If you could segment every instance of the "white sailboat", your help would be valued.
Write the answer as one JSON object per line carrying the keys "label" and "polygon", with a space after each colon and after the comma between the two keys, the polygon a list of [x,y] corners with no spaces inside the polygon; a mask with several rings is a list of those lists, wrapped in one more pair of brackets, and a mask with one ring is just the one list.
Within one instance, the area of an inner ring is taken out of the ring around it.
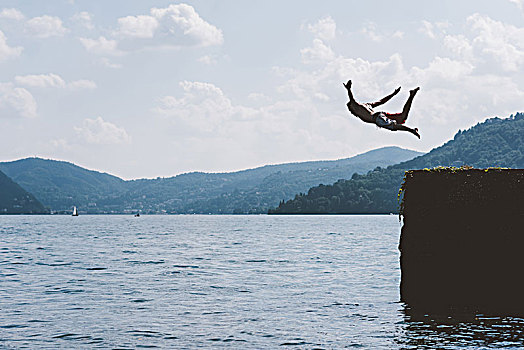
{"label": "white sailboat", "polygon": [[73,210],[72,216],[78,216],[77,207],[75,206],[74,205]]}

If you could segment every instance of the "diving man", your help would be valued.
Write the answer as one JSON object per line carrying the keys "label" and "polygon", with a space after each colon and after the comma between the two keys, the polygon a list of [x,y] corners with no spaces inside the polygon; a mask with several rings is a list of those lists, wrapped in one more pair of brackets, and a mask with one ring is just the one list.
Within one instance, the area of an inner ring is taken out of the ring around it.
{"label": "diving man", "polygon": [[410,95],[403,108],[402,112],[393,114],[379,111],[375,113],[374,108],[387,102],[400,91],[400,87],[396,89],[393,93],[376,102],[368,103],[360,103],[355,100],[351,91],[352,81],[349,79],[347,83],[343,84],[347,90],[349,99],[347,106],[351,113],[365,122],[375,124],[379,127],[394,131],[400,130],[409,132],[420,138],[417,128],[411,128],[404,125],[409,113],[413,99],[420,88],[418,87],[410,91]]}

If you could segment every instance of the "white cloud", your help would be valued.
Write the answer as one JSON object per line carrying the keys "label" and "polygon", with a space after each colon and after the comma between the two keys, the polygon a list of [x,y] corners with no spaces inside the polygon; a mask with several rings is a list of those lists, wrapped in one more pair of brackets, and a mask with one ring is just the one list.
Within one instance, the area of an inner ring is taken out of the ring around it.
{"label": "white cloud", "polygon": [[380,34],[378,34],[376,28],[376,24],[371,22],[372,23],[368,23],[368,25],[361,30],[362,33],[367,36],[373,41],[377,42],[381,42],[384,38],[384,36]]}
{"label": "white cloud", "polygon": [[370,61],[359,58],[347,58],[340,56],[336,56],[333,60],[324,61],[315,71],[281,70],[282,78],[287,79],[285,83],[278,88],[279,92],[285,93],[300,99],[308,99],[317,93],[321,93],[329,96],[338,95],[343,88],[341,83],[346,81],[350,78],[357,82],[359,81],[364,82],[358,89],[359,98],[367,99],[372,98],[376,99],[379,94],[383,93],[385,87],[396,87],[397,82],[403,80],[405,72],[400,55],[396,54],[384,61]]}
{"label": "white cloud", "polygon": [[104,57],[102,57],[99,62],[104,66],[108,68],[115,69],[119,69],[123,67],[121,64],[111,62],[108,58]]}
{"label": "white cloud", "polygon": [[232,118],[234,114],[239,112],[234,109],[230,100],[224,94],[221,89],[210,83],[182,81],[180,85],[184,92],[183,97],[179,98],[168,96],[159,99],[160,106],[153,110],[163,115],[177,118],[178,120],[194,126],[201,131],[211,132],[216,130],[225,120]]}
{"label": "white cloud", "polygon": [[323,40],[331,40],[335,39],[336,33],[336,22],[329,15],[320,19],[314,24],[308,24],[308,30],[314,34],[316,38]]}
{"label": "white cloud", "polygon": [[501,22],[479,14],[475,14],[467,18],[467,21],[476,36],[473,40],[473,45],[479,49],[483,53],[495,59],[505,71],[517,71],[524,63],[524,28],[515,27],[515,26]]}
{"label": "white cloud", "polygon": [[5,8],[0,11],[0,18],[15,20],[19,20],[18,21],[25,19],[25,17],[22,12],[14,8]]}
{"label": "white cloud", "polygon": [[80,127],[74,127],[74,130],[87,142],[91,144],[111,145],[120,144],[128,144],[131,142],[131,138],[127,133],[125,129],[119,127],[112,123],[104,121],[101,117],[93,119],[86,118]]}
{"label": "white cloud", "polygon": [[509,0],[510,2],[515,4],[520,10],[523,10],[524,8],[524,0]]}
{"label": "white cloud", "polygon": [[62,88],[66,86],[65,81],[59,76],[55,74],[52,73],[48,74],[35,75],[15,76],[15,82],[20,85],[31,87],[38,87],[42,88],[49,87],[57,87]]}
{"label": "white cloud", "polygon": [[45,88],[51,87],[56,88],[83,89],[92,89],[96,88],[96,84],[92,81],[88,80],[79,80],[66,83],[63,78],[56,74],[51,73],[49,74],[32,75],[18,76],[15,77],[15,82],[20,85],[23,85],[28,87]]}
{"label": "white cloud", "polygon": [[421,85],[422,89],[417,98],[418,110],[427,129],[433,126],[439,128],[448,128],[452,134],[458,129],[470,126],[476,121],[482,120],[485,116],[494,115],[504,115],[518,109],[524,96],[524,92],[519,87],[511,78],[489,74],[475,74],[475,70],[470,70],[466,64],[445,59],[437,59],[424,68],[413,68],[409,75]]}
{"label": "white cloud", "polygon": [[[81,42],[88,51],[101,55],[120,55],[126,52],[155,47],[166,48],[178,48],[186,46],[201,47],[221,45],[224,39],[221,30],[202,19],[192,6],[183,3],[171,5],[165,8],[152,8],[149,15],[128,16],[119,18],[117,28],[111,32],[112,40],[100,35],[99,39],[80,38]],[[202,62],[208,64],[213,62],[204,58]]]}
{"label": "white cloud", "polygon": [[1,30],[0,33],[0,61],[3,61],[12,58],[18,57],[22,53],[23,49],[22,47],[11,47],[7,44],[7,40],[3,32]]}
{"label": "white cloud", "polygon": [[472,65],[464,61],[458,61],[447,58],[435,57],[426,68],[421,69],[417,67],[414,67],[412,73],[416,77],[414,78],[421,81],[425,80],[427,81],[436,79],[448,82],[463,79],[472,73],[474,68]]}
{"label": "white cloud", "polygon": [[262,93],[257,92],[253,92],[253,93],[248,94],[248,99],[249,99],[251,103],[260,104],[258,103],[266,104],[270,104],[271,100],[272,99],[268,96]]}
{"label": "white cloud", "polygon": [[458,34],[460,35],[446,35],[443,42],[445,47],[456,56],[463,59],[467,61],[474,61],[474,56],[473,47],[469,40],[464,35]]}
{"label": "white cloud", "polygon": [[101,35],[98,39],[80,38],[79,39],[84,47],[85,47],[87,51],[98,55],[120,55],[124,53],[117,48],[118,42],[115,40],[108,39],[102,36]]}
{"label": "white cloud", "polygon": [[453,26],[452,25],[449,21],[438,21],[440,22],[435,22],[436,29],[437,27],[441,33],[446,34],[448,30],[449,29]]}
{"label": "white cloud", "polygon": [[[183,45],[207,46],[220,45],[223,43],[223,35],[220,29],[202,19],[192,6],[185,4],[173,4],[165,8],[155,8],[151,9],[151,15],[158,20],[159,26],[157,35],[161,39],[167,40],[166,44]],[[174,43],[171,39],[175,39]]]}
{"label": "white cloud", "polygon": [[314,39],[312,47],[305,48],[300,50],[303,62],[306,63],[325,62],[334,59],[335,55],[332,49],[328,46],[320,39]]}
{"label": "white cloud", "polygon": [[371,40],[378,43],[388,39],[402,39],[404,36],[404,32],[397,30],[393,33],[380,31],[379,30],[375,22],[368,22],[366,26],[362,28],[360,32],[366,36]]}
{"label": "white cloud", "polygon": [[330,100],[330,97],[323,93],[319,92],[318,92],[313,95],[316,99],[324,101],[326,101],[326,102]]}
{"label": "white cloud", "polygon": [[38,38],[48,38],[54,36],[63,36],[67,31],[67,29],[63,27],[61,18],[46,15],[38,17],[34,17],[26,22],[26,29],[30,35],[32,35]]}
{"label": "white cloud", "polygon": [[82,12],[77,13],[71,17],[72,21],[79,24],[89,30],[95,29],[94,28],[94,26],[92,22],[92,15],[86,11],[82,11]]}
{"label": "white cloud", "polygon": [[[304,100],[291,99],[274,102],[259,93],[255,93],[250,96],[257,104],[262,100],[262,105],[256,108],[249,106],[233,103],[220,88],[208,83],[186,81],[180,84],[184,92],[181,97],[167,96],[159,100],[159,106],[153,111],[170,119],[172,126],[171,135],[175,135],[173,141],[177,149],[191,148],[194,155],[207,152],[217,154],[228,154],[227,160],[222,157],[215,158],[220,164],[211,164],[210,166],[228,167],[228,159],[247,159],[253,165],[263,162],[281,162],[286,160],[299,158],[306,159],[312,155],[336,149],[337,152],[346,147],[341,139],[334,141],[333,134],[339,135],[347,131],[343,118],[327,118],[319,113],[317,109],[318,102],[329,99],[326,95],[321,93]],[[215,157],[208,162],[214,163]]]}
{"label": "white cloud", "polygon": [[451,23],[447,21],[431,22],[426,20],[422,20],[422,26],[417,30],[422,33],[428,37],[432,39],[437,39],[437,38],[447,34],[449,28],[451,28]]}
{"label": "white cloud", "polygon": [[67,140],[63,138],[59,138],[57,139],[53,139],[49,142],[52,147],[56,149],[72,149],[72,148]]}
{"label": "white cloud", "polygon": [[96,83],[90,80],[86,80],[82,79],[83,80],[78,80],[70,82],[67,86],[68,88],[76,90],[81,89],[94,89],[97,87]]}
{"label": "white cloud", "polygon": [[152,38],[155,32],[159,25],[159,23],[156,18],[150,16],[144,15],[140,15],[138,16],[129,16],[118,19],[119,28],[116,33],[117,35],[125,37],[146,38]]}
{"label": "white cloud", "polygon": [[423,33],[427,36],[432,39],[435,39],[436,37],[434,31],[434,26],[431,22],[424,20],[422,22],[422,27],[418,30]]}
{"label": "white cloud", "polygon": [[392,35],[393,38],[399,39],[403,39],[405,33],[399,30],[395,31]]}
{"label": "white cloud", "polygon": [[200,57],[198,60],[198,62],[208,65],[214,65],[218,63],[217,59],[215,57],[208,55],[207,55]]}
{"label": "white cloud", "polygon": [[436,40],[441,40],[445,48],[455,57],[480,67],[483,66],[491,71],[498,69],[504,72],[514,72],[519,70],[524,64],[524,28],[491,19],[490,17],[476,13],[468,17],[466,21],[467,28],[469,32],[458,34],[447,34],[446,31],[451,25],[446,22],[431,23],[423,20],[424,27],[422,31],[428,36]]}
{"label": "white cloud", "polygon": [[27,118],[31,118],[36,117],[37,113],[36,111],[37,105],[35,100],[29,91],[23,88],[14,87],[12,83],[0,83],[0,116],[5,117],[21,116]]}

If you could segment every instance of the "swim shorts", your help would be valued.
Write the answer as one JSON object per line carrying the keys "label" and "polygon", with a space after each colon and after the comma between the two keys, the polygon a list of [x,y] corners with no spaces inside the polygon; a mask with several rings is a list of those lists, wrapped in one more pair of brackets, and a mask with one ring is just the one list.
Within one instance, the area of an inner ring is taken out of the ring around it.
{"label": "swim shorts", "polygon": [[373,114],[373,117],[376,125],[382,128],[393,130],[394,126],[397,124],[395,120],[389,119],[384,112],[377,112]]}

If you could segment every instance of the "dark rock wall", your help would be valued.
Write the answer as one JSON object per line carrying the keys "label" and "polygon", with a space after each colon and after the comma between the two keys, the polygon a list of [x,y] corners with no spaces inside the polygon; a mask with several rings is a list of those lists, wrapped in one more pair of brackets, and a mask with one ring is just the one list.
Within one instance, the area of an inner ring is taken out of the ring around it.
{"label": "dark rock wall", "polygon": [[465,308],[483,312],[524,313],[524,169],[438,169],[410,171],[406,172],[401,209],[403,224],[399,248],[401,252],[401,299],[410,306],[429,309],[456,308]]}

